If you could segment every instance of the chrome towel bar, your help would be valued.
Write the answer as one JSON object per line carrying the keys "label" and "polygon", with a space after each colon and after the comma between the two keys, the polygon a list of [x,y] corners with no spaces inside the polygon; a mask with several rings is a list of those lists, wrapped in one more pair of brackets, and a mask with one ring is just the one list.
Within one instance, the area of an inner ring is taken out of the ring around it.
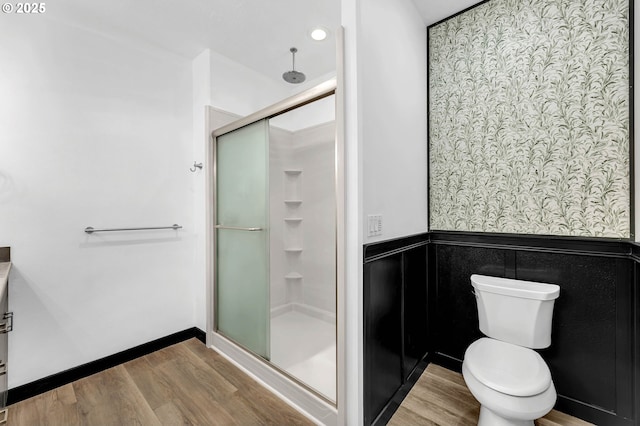
{"label": "chrome towel bar", "polygon": [[177,224],[173,224],[172,226],[156,227],[151,227],[129,228],[122,228],[100,229],[96,229],[92,227],[88,227],[84,229],[84,232],[91,234],[95,232],[102,232],[123,231],[127,231],[150,230],[171,229],[175,230],[183,228]]}

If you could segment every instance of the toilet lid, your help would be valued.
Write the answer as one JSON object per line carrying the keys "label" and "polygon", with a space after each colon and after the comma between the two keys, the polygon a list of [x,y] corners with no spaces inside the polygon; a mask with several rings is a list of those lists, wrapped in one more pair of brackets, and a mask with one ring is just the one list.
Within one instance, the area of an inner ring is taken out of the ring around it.
{"label": "toilet lid", "polygon": [[470,345],[465,354],[464,361],[470,373],[483,384],[501,393],[516,396],[532,396],[544,392],[551,384],[551,376],[547,365],[538,353],[533,350],[497,340],[488,338],[481,338]]}

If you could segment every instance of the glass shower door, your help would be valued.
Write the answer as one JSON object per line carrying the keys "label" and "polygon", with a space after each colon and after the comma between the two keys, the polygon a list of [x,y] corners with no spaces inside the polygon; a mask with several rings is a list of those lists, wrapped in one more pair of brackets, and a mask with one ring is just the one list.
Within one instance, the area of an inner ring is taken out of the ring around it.
{"label": "glass shower door", "polygon": [[257,122],[216,138],[216,222],[215,226],[216,326],[218,332],[258,355],[270,359],[270,345],[269,254],[269,234],[268,229],[269,193],[268,170],[269,156],[267,119]]}

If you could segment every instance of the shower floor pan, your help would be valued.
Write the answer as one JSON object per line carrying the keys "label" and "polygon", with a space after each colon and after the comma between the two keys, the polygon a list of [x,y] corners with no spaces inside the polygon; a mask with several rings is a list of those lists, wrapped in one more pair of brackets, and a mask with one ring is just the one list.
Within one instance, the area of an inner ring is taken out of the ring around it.
{"label": "shower floor pan", "polygon": [[333,401],[336,397],[336,335],[335,324],[301,312],[292,310],[271,318],[271,362]]}

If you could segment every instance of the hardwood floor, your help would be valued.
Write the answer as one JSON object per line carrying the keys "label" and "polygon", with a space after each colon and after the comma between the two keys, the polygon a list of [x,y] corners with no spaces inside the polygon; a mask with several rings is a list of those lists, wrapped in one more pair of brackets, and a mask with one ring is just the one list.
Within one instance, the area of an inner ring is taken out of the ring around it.
{"label": "hardwood floor", "polygon": [[79,425],[246,425],[313,425],[313,423],[261,386],[217,353],[207,348],[197,339],[191,339],[88,377],[10,406],[7,424],[13,426],[56,425],[72,426]]}
{"label": "hardwood floor", "polygon": [[[97,425],[278,425],[314,425],[311,421],[283,402],[213,350],[207,349],[198,339],[191,339],[20,402],[9,407],[8,426],[58,425],[62,426]],[[446,426],[476,425],[480,406],[468,390],[461,375],[431,363],[388,423],[393,426],[441,425]],[[591,424],[556,411],[535,422],[537,426],[578,426]]]}
{"label": "hardwood floor", "polygon": [[[479,414],[480,406],[467,388],[462,375],[434,364],[430,364],[418,380],[393,416],[388,424],[392,426],[420,425],[429,426],[433,425],[450,426],[476,425]],[[553,410],[543,418],[535,421],[536,426],[575,426],[592,425],[587,422],[554,410]]]}

